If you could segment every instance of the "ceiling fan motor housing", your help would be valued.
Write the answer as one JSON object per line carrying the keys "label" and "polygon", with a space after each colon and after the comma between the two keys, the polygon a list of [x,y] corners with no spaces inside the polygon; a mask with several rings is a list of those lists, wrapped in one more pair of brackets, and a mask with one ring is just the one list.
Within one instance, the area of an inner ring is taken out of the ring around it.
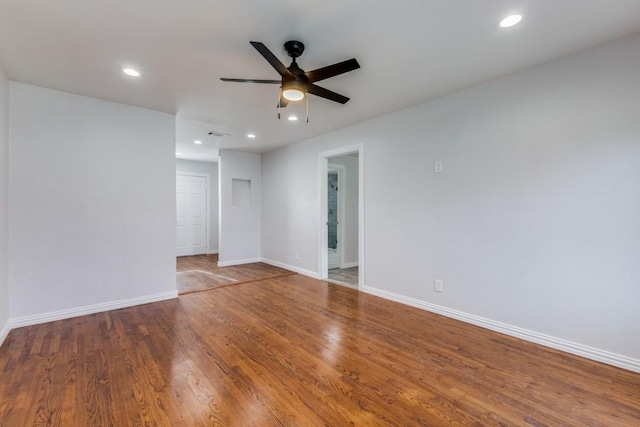
{"label": "ceiling fan motor housing", "polygon": [[289,41],[285,42],[284,47],[290,57],[294,58],[294,62],[296,57],[300,57],[304,51],[305,47],[303,43],[299,41],[291,40],[293,41]]}

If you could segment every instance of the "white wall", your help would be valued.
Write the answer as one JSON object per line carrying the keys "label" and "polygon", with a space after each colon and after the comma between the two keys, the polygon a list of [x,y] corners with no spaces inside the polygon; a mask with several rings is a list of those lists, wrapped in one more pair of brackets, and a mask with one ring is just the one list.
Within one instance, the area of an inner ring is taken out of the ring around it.
{"label": "white wall", "polygon": [[210,247],[208,251],[213,253],[218,252],[218,226],[219,222],[218,179],[218,163],[176,159],[176,173],[181,174],[192,174],[209,175],[210,179],[209,192],[210,207],[209,230]]}
{"label": "white wall", "polygon": [[0,65],[0,346],[9,330],[10,307],[9,302],[8,257],[8,226],[9,206],[8,202],[9,164],[8,154],[9,146],[9,82]]}
{"label": "white wall", "polygon": [[343,258],[347,266],[353,266],[358,264],[358,226],[358,217],[359,187],[358,183],[359,171],[359,160],[357,156],[342,156],[329,159],[329,165],[334,164],[345,166],[345,174],[343,188],[339,188],[344,194],[344,224],[341,226],[344,227]]}
{"label": "white wall", "polygon": [[[261,158],[260,154],[247,153],[230,150],[221,150],[219,162],[220,209],[219,242],[219,266],[259,261],[261,254]],[[250,180],[250,199],[247,206],[233,206],[232,179]]]}
{"label": "white wall", "polygon": [[[599,357],[597,349],[615,353],[602,358],[625,360],[640,370],[640,152],[640,36],[634,36],[408,109],[303,142],[263,155],[263,257],[317,272],[318,152],[363,142],[365,146],[365,285],[385,296],[480,317],[535,332],[535,338],[558,337],[565,349],[571,341],[592,350],[589,357]],[[444,293],[434,293],[433,279],[444,280]],[[444,160],[444,174],[433,174],[435,160]],[[294,251],[300,251],[300,260],[293,259]]]}
{"label": "white wall", "polygon": [[168,297],[175,292],[175,119],[172,115],[18,83],[10,82],[10,116],[10,260],[11,316],[19,325],[47,312],[76,311],[83,307],[137,298]]}

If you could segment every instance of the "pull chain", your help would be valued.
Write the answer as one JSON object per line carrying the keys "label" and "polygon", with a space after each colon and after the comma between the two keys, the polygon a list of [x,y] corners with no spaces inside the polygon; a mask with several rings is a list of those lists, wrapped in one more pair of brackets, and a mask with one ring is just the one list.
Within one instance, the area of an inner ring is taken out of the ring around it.
{"label": "pull chain", "polygon": [[306,123],[309,123],[309,97],[307,93],[306,100]]}
{"label": "pull chain", "polygon": [[278,104],[278,118],[280,121],[281,115],[280,111],[281,107],[282,89],[282,87],[281,86],[279,93]]}

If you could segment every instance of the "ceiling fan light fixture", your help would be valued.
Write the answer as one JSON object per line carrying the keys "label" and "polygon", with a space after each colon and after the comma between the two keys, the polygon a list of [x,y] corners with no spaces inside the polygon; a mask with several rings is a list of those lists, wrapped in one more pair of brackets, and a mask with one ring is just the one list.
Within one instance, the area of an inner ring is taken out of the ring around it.
{"label": "ceiling fan light fixture", "polygon": [[297,81],[293,81],[284,84],[282,88],[282,95],[286,100],[294,102],[304,99],[305,93],[305,89],[304,84]]}
{"label": "ceiling fan light fixture", "polygon": [[348,97],[316,85],[315,82],[320,81],[358,69],[360,65],[355,58],[306,72],[297,64],[296,59],[304,52],[304,44],[298,41],[292,40],[285,43],[284,47],[288,55],[293,59],[291,65],[287,68],[262,42],[251,41],[250,43],[277,72],[282,80],[260,79],[219,78],[223,81],[232,82],[271,84],[280,84],[279,100],[277,106],[279,119],[281,115],[279,110],[286,107],[290,101],[299,102],[306,98],[308,103],[307,95],[311,94],[328,100],[344,104],[350,101]]}
{"label": "ceiling fan light fixture", "polygon": [[283,97],[289,101],[299,101],[303,99],[304,97],[304,92],[298,89],[294,88],[290,89],[285,89],[283,92]]}

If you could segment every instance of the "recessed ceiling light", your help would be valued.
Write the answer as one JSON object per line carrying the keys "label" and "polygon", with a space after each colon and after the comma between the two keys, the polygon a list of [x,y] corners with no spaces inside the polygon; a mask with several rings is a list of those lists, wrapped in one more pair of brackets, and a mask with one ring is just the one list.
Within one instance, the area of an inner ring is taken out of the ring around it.
{"label": "recessed ceiling light", "polygon": [[522,19],[522,15],[516,14],[507,17],[502,20],[499,25],[503,28],[507,28],[515,25],[519,23]]}
{"label": "recessed ceiling light", "polygon": [[140,76],[140,72],[132,68],[125,68],[121,71],[125,74],[134,77],[138,77]]}
{"label": "recessed ceiling light", "polygon": [[251,133],[247,134],[247,137],[250,138],[255,138],[256,136],[255,134]]}
{"label": "recessed ceiling light", "polygon": [[298,119],[298,117],[294,115],[290,115],[288,118],[289,121],[297,121]]}
{"label": "recessed ceiling light", "polygon": [[198,145],[202,144],[202,141],[200,140],[194,140],[193,142]]}

